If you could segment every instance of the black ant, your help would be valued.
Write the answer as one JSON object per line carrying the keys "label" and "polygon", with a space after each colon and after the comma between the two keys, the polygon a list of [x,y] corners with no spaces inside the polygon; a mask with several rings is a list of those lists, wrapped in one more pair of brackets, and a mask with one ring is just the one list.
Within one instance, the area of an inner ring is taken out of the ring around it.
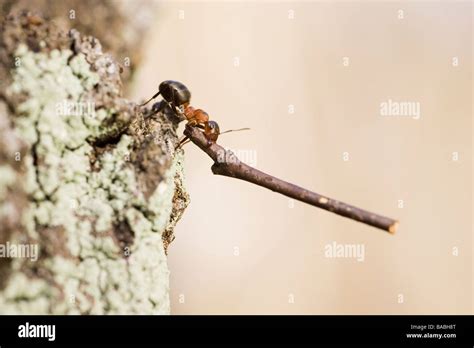
{"label": "black ant", "polygon": [[[191,97],[191,94],[188,88],[181,82],[170,80],[165,80],[159,86],[159,91],[152,97],[140,106],[144,106],[159,95],[161,94],[166,103],[171,107],[173,111],[177,112],[186,119],[188,125],[202,129],[209,145],[216,143],[219,135],[236,131],[247,130],[250,128],[245,128],[233,130],[228,130],[221,133],[217,122],[209,120],[209,115],[204,111],[200,109],[196,109],[189,105]],[[179,143],[178,148],[190,141],[186,136]]]}
{"label": "black ant", "polygon": [[139,106],[144,106],[159,95],[161,94],[163,98],[173,110],[176,110],[176,107],[184,107],[188,106],[191,98],[191,94],[189,90],[185,85],[178,81],[167,80],[162,82],[159,86],[159,91],[148,100]]}

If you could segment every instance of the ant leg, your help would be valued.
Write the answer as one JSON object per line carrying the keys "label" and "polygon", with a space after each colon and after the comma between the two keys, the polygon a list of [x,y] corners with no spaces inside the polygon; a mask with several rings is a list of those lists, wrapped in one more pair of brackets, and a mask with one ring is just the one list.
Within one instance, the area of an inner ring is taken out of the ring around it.
{"label": "ant leg", "polygon": [[187,136],[184,136],[180,141],[176,149],[179,149],[187,143],[191,141],[190,140]]}
{"label": "ant leg", "polygon": [[167,104],[169,108],[170,108],[172,112],[176,113],[176,110],[174,106],[173,102],[168,102],[167,100]]}
{"label": "ant leg", "polygon": [[198,124],[196,120],[194,119],[190,119],[189,121],[188,119],[187,125],[194,127],[199,125]]}
{"label": "ant leg", "polygon": [[175,116],[181,117],[179,116],[184,116],[183,112],[175,105],[174,100],[174,89],[171,89],[172,96],[171,97],[171,102],[168,102],[168,104],[175,114],[178,114]]}
{"label": "ant leg", "polygon": [[183,142],[180,146],[181,149],[185,144],[186,144],[192,141],[189,139],[187,139],[187,140]]}
{"label": "ant leg", "polygon": [[141,107],[147,104],[152,100],[156,98],[161,92],[159,91],[154,95],[150,98],[150,99],[143,103],[139,105]]}

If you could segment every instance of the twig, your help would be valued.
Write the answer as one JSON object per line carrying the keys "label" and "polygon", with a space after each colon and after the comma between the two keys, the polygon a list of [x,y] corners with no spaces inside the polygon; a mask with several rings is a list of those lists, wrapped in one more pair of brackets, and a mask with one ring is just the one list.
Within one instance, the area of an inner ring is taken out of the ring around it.
{"label": "twig", "polygon": [[237,178],[269,189],[295,199],[334,213],[372,226],[387,231],[391,233],[395,233],[398,226],[398,221],[390,218],[373,213],[327,197],[305,189],[267,174],[247,165],[239,160],[232,151],[223,148],[217,144],[213,144],[209,145],[207,139],[201,131],[191,126],[186,126],[184,133],[190,140],[211,157],[214,162],[211,169],[214,174]]}

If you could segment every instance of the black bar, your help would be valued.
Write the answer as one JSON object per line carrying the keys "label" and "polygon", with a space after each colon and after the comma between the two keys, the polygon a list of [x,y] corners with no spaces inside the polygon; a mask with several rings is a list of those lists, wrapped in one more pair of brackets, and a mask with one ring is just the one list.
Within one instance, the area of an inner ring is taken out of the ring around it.
{"label": "black bar", "polygon": [[[267,345],[282,344],[290,346],[306,343],[316,344],[353,346],[375,345],[379,346],[474,347],[474,323],[473,316],[0,316],[0,348],[20,346],[92,346],[96,345],[131,346],[143,346],[148,343],[158,347],[163,345],[180,344],[194,345],[199,344],[213,345],[231,344],[250,344]],[[27,323],[36,325],[55,324],[55,341],[48,341],[47,337],[39,338],[19,337],[19,327]],[[407,334],[436,335],[455,335],[455,337],[423,337],[417,338],[407,337]]]}

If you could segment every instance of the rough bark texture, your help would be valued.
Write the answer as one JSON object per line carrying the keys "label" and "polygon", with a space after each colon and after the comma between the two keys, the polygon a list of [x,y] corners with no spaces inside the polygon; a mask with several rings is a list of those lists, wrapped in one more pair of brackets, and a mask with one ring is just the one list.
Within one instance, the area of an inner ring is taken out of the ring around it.
{"label": "rough bark texture", "polygon": [[26,9],[55,22],[58,27],[62,30],[76,29],[84,35],[92,35],[100,41],[104,51],[111,53],[115,59],[123,68],[121,75],[122,81],[127,81],[133,74],[136,68],[140,63],[144,35],[150,28],[155,20],[154,15],[158,2],[148,0],[59,0],[1,0],[0,15],[3,18],[11,14],[18,14]]}
{"label": "rough bark texture", "polygon": [[176,129],[178,120],[168,113],[148,110],[143,114],[136,104],[122,98],[120,67],[111,55],[104,54],[98,39],[82,36],[77,30],[65,31],[36,15],[25,13],[7,17],[2,23],[0,44],[0,244],[39,245],[39,257],[36,262],[26,258],[0,258],[0,313],[41,314],[45,313],[66,314],[138,313],[143,314],[169,313],[168,278],[166,247],[172,239],[173,228],[188,203],[188,196],[182,184],[182,151],[175,152],[177,141]]}

